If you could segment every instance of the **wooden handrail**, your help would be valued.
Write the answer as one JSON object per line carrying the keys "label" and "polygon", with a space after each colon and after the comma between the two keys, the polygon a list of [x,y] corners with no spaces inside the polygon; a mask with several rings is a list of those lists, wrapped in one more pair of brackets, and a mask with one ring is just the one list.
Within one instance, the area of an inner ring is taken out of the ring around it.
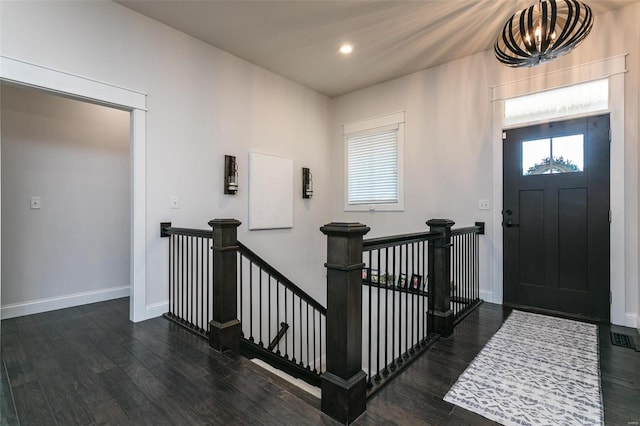
{"label": "wooden handrail", "polygon": [[442,235],[438,232],[427,231],[420,233],[405,234],[390,236],[367,239],[363,240],[363,248],[366,250],[370,250],[388,247],[400,244],[400,243],[404,244],[422,241],[426,241],[436,239]]}
{"label": "wooden handrail", "polygon": [[209,238],[213,239],[213,233],[211,229],[207,230],[199,229],[187,228],[171,227],[171,223],[161,223],[161,237],[167,237],[173,235],[179,235],[197,237],[205,238]]}
{"label": "wooden handrail", "polygon": [[475,233],[482,234],[484,231],[484,226],[476,225],[478,226],[473,226],[462,228],[453,229],[451,230],[451,234],[452,236],[456,235],[473,234],[477,234]]}
{"label": "wooden handrail", "polygon": [[238,251],[245,257],[258,266],[290,290],[297,296],[314,308],[323,315],[326,316],[326,308],[300,288],[276,269],[238,240]]}
{"label": "wooden handrail", "polygon": [[[441,233],[432,231],[426,231],[426,232],[406,234],[402,234],[390,236],[367,239],[363,240],[363,249],[366,251],[394,246],[395,245],[413,243],[423,241],[435,240],[443,235]],[[483,234],[484,232],[484,223],[478,222],[475,226],[460,228],[451,230],[451,235],[458,235],[474,233]]]}

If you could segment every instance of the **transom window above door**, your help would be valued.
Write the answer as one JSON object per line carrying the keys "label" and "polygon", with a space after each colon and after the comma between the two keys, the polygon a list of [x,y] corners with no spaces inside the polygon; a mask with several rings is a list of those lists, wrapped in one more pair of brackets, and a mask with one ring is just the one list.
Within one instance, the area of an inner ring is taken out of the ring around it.
{"label": "transom window above door", "polygon": [[569,173],[584,172],[584,134],[575,134],[566,136],[525,141],[522,142],[522,176],[549,174]]}
{"label": "transom window above door", "polygon": [[607,78],[558,88],[542,92],[538,92],[507,99],[504,103],[504,109],[503,124],[508,127],[529,123],[556,120],[560,118],[593,113],[600,111],[606,111],[609,107],[609,87]]}

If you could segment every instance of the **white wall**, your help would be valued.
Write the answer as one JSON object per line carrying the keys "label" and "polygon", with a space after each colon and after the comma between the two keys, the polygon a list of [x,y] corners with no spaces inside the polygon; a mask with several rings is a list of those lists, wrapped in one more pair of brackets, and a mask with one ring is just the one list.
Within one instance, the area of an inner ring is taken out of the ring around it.
{"label": "white wall", "polygon": [[[478,211],[478,199],[493,199],[493,176],[496,170],[501,170],[501,164],[494,164],[492,156],[492,119],[491,88],[495,86],[629,52],[625,82],[625,157],[624,161],[625,205],[624,219],[626,227],[625,244],[625,307],[626,323],[633,326],[638,310],[638,134],[639,129],[638,78],[640,67],[638,45],[640,38],[637,22],[640,17],[640,4],[635,5],[597,16],[592,33],[581,46],[564,58],[537,68],[511,69],[499,64],[490,50],[333,99],[331,105],[331,129],[334,195],[331,201],[333,208],[332,218],[365,223],[373,228],[369,236],[424,229],[424,221],[430,218],[441,217],[451,218],[463,227],[479,220],[486,223],[487,235],[481,239],[481,284],[484,295],[490,295],[494,285],[493,276],[496,261],[490,258],[494,245],[501,245],[503,241],[494,241],[492,237],[496,224],[491,211]],[[343,212],[344,154],[342,124],[401,110],[406,111],[405,140],[405,212]],[[501,205],[491,207],[500,210]]]}
{"label": "white wall", "polygon": [[[209,219],[231,217],[241,220],[239,238],[323,302],[325,295],[324,260],[325,240],[318,228],[329,220],[328,196],[329,188],[328,98],[111,2],[0,2],[0,54],[147,93],[147,228],[147,278],[146,304],[151,307],[168,299],[168,240],[159,238],[159,222],[169,221],[178,226],[206,228]],[[250,149],[294,158],[295,194],[301,193],[300,170],[303,166],[311,168],[314,178],[314,197],[306,202],[296,195],[294,202],[294,229],[249,232],[247,228],[247,162]],[[225,154],[237,155],[239,165],[240,189],[236,196],[222,195],[223,159]],[[180,198],[180,210],[170,209],[169,201],[173,194]]]}
{"label": "white wall", "polygon": [[[487,235],[491,233],[491,211],[478,211],[478,199],[491,199],[492,189],[491,156],[492,116],[487,83],[489,76],[483,53],[417,73],[347,95],[332,100],[332,160],[334,165],[333,186],[333,219],[361,222],[371,227],[368,237],[427,230],[426,221],[432,218],[449,218],[456,222],[456,227],[473,225],[477,221],[485,222]],[[403,212],[343,212],[344,153],[341,124],[401,110],[405,111],[404,178],[405,203]],[[490,239],[485,237],[481,239],[481,283],[488,283],[487,255]]]}
{"label": "white wall", "polygon": [[[122,111],[59,97],[39,91],[2,84],[0,119],[2,123],[2,272],[3,276],[2,303],[9,315],[29,312],[34,301],[43,305],[43,299],[59,298],[80,293],[95,292],[104,296],[129,294],[129,113]],[[41,209],[30,209],[30,196],[38,196],[41,200]]]}

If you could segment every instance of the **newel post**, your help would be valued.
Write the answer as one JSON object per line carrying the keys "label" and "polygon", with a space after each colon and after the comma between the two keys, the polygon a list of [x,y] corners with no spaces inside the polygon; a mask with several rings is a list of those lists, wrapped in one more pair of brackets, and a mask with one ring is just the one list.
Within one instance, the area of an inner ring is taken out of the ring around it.
{"label": "newel post", "polygon": [[453,333],[454,323],[454,313],[450,305],[451,260],[451,229],[455,222],[447,219],[433,219],[426,222],[431,231],[441,232],[442,237],[429,241],[429,279],[432,283],[433,297],[433,305],[434,331],[444,337],[448,337]]}
{"label": "newel post", "polygon": [[214,219],[208,223],[213,229],[213,318],[210,322],[210,330],[209,345],[220,352],[229,349],[239,354],[240,351],[241,326],[237,313],[237,228],[242,223],[234,219]]}
{"label": "newel post", "polygon": [[348,424],[353,421],[366,410],[366,376],[362,369],[362,269],[364,265],[362,259],[363,237],[371,228],[359,223],[341,223],[333,222],[320,228],[327,237],[327,303],[326,326],[326,372],[321,375],[322,398],[321,403],[322,411],[340,422]]}

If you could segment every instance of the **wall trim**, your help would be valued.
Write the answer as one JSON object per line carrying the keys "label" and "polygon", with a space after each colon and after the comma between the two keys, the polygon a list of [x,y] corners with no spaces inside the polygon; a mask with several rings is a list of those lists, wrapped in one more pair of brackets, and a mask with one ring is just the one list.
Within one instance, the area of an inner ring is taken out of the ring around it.
{"label": "wall trim", "polygon": [[101,302],[130,296],[129,295],[130,286],[122,286],[105,289],[86,292],[74,293],[67,295],[29,301],[2,306],[0,310],[1,319],[5,319],[46,312],[78,306],[87,304]]}
{"label": "wall trim", "polygon": [[146,306],[146,319],[150,319],[162,316],[165,313],[169,311],[169,301],[163,301]]}
{"label": "wall trim", "polygon": [[3,80],[42,89],[72,94],[76,98],[81,98],[92,101],[98,100],[104,105],[119,107],[125,106],[132,109],[138,109],[146,111],[146,94],[142,92],[99,81],[67,72],[29,63],[21,60],[5,56],[0,56],[1,74]]}
{"label": "wall trim", "polygon": [[532,93],[538,91],[530,89],[533,87],[548,86],[543,91],[572,85],[578,82],[582,83],[595,80],[605,79],[617,74],[627,73],[626,58],[627,54],[622,54],[600,60],[539,74],[526,78],[491,87],[491,101],[502,100]]}

